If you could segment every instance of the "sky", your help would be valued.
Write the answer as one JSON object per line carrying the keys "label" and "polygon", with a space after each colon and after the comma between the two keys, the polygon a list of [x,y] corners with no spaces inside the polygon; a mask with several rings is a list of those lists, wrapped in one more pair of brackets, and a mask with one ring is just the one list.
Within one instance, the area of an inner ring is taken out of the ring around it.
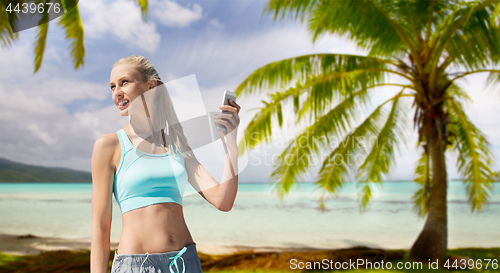
{"label": "sky", "polygon": [[[109,79],[112,65],[122,57],[137,54],[147,57],[154,65],[163,80],[168,81],[194,75],[200,94],[192,104],[185,98],[177,104],[176,110],[189,112],[192,105],[202,106],[208,112],[218,111],[224,89],[233,90],[255,70],[269,63],[306,54],[320,53],[367,54],[344,37],[323,34],[314,44],[305,24],[288,20],[278,20],[274,22],[271,14],[263,14],[264,1],[260,0],[150,1],[148,21],[142,21],[138,4],[134,1],[116,0],[82,0],[78,4],[84,28],[85,59],[83,68],[74,69],[64,32],[55,21],[51,21],[42,65],[38,73],[33,74],[35,28],[22,31],[10,48],[0,48],[0,157],[23,163],[51,167],[63,167],[77,170],[90,171],[92,151],[95,140],[102,135],[116,132],[128,123],[128,118],[120,115],[112,100]],[[473,100],[465,109],[470,118],[487,136],[497,162],[500,155],[500,122],[498,118],[499,90],[485,90],[486,74],[474,74],[459,82]],[[254,148],[240,158],[239,182],[266,182],[273,170],[273,161],[285,148],[284,140],[290,140],[302,127],[290,127],[285,130],[273,132],[273,142]],[[419,152],[415,146],[416,134],[410,123],[408,132],[409,146],[402,145],[396,155],[395,166],[386,180],[412,180]],[[216,180],[220,181],[224,164],[224,151],[220,140],[195,150],[196,157]],[[258,110],[252,108],[262,107],[262,100],[268,100],[266,93],[259,95],[246,95],[236,98],[241,107],[239,137]],[[456,167],[456,154],[451,153],[446,156],[449,178],[459,178]],[[399,90],[388,88],[377,91],[372,103],[381,102]],[[302,181],[314,181],[322,161],[318,161],[310,170]],[[286,125],[294,121],[285,117]],[[496,162],[494,170],[500,169]]]}

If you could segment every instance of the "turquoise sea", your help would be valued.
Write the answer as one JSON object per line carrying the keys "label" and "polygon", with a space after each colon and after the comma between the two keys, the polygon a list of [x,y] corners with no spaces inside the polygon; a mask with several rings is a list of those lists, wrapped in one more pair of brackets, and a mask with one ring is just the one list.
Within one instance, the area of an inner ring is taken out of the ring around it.
{"label": "turquoise sea", "polygon": [[[335,198],[325,200],[325,212],[319,210],[318,195],[313,184],[303,183],[295,185],[282,203],[273,191],[272,185],[260,183],[240,183],[237,197],[231,212],[221,212],[207,202],[188,184],[183,202],[186,222],[195,241],[204,244],[300,247],[306,246],[332,248],[360,246],[391,248],[410,248],[425,222],[412,211],[411,198],[418,186],[413,182],[384,182],[382,188],[374,187],[373,202],[365,212],[360,213],[355,184],[348,182]],[[0,183],[0,233],[21,234],[90,240],[91,222],[91,184],[71,183]],[[495,184],[488,204],[478,213],[472,213],[462,182],[454,181],[449,183],[448,192],[448,205],[449,247],[500,247],[500,183]],[[121,230],[121,214],[118,206],[113,197],[113,215],[111,241],[118,242]]]}

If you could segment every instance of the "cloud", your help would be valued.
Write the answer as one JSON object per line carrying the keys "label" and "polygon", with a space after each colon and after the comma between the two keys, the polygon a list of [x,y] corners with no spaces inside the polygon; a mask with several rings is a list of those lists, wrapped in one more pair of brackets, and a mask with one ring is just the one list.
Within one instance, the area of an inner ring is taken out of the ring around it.
{"label": "cloud", "polygon": [[[110,98],[110,93],[107,88],[107,84],[84,80],[66,76],[73,73],[65,71],[61,66],[50,64],[59,61],[53,56],[47,55],[41,70],[33,75],[32,68],[31,49],[32,41],[27,39],[20,39],[17,45],[9,49],[0,50],[0,59],[2,63],[0,70],[0,142],[4,143],[0,148],[0,156],[9,158],[15,161],[38,165],[66,167],[76,169],[90,169],[91,148],[95,139],[105,133],[109,133],[109,129],[121,123],[126,124],[126,119],[120,119],[117,108],[109,107],[94,111],[99,106],[99,102]],[[68,112],[67,105],[75,102],[84,103],[84,107],[74,115]],[[47,45],[49,50],[53,52],[51,45]]]}
{"label": "cloud", "polygon": [[223,29],[224,27],[224,25],[216,18],[209,20],[209,26],[214,29]]}
{"label": "cloud", "polygon": [[216,82],[230,78],[242,79],[256,69],[271,62],[307,54],[318,53],[327,53],[332,51],[332,45],[344,53],[359,54],[363,52],[337,37],[327,36],[318,38],[314,45],[311,41],[310,36],[302,26],[274,27],[253,33],[231,33],[227,31],[219,31],[212,35],[197,36],[184,42],[182,47],[175,48],[177,56],[182,56],[177,63],[177,69],[196,66],[197,70],[201,70],[205,72],[197,77],[202,80],[206,78],[210,81]]}
{"label": "cloud", "polygon": [[[74,102],[97,101],[104,100],[111,96],[106,84],[99,83],[78,79],[72,79],[66,76],[60,65],[52,65],[51,62],[58,62],[59,57],[49,54],[44,58],[44,63],[41,70],[33,75],[30,42],[22,44],[21,43],[7,50],[0,51],[0,58],[2,61],[2,68],[0,72],[0,121],[5,120],[13,120],[22,121],[28,118],[37,118],[58,114],[62,111],[66,111],[65,106]],[[55,52],[54,47],[49,45],[46,50],[49,52]]]}
{"label": "cloud", "polygon": [[197,4],[193,4],[191,9],[180,5],[174,1],[168,0],[156,1],[158,0],[150,1],[151,7],[150,9],[155,19],[159,21],[162,25],[176,27],[187,27],[192,23],[198,21],[202,16],[202,7]]}
{"label": "cloud", "polygon": [[[32,53],[31,55],[32,46],[30,43],[26,43],[22,44],[18,39],[15,45],[10,48],[0,50],[0,57],[1,63],[0,72],[0,82],[6,82],[11,81],[21,75],[26,76],[31,75],[34,68],[32,64],[33,60]],[[44,57],[44,62],[46,59]]]}
{"label": "cloud", "polygon": [[[141,17],[141,13],[139,5],[134,1],[119,0],[111,2],[107,2],[103,0],[86,0],[79,3],[86,38],[99,39],[105,38],[110,45],[114,41],[118,41],[132,49],[137,48],[142,49],[148,52],[153,52],[158,49],[160,41],[160,35],[157,31],[155,23],[151,21],[144,22]],[[116,43],[117,46],[121,45]]]}
{"label": "cloud", "polygon": [[13,120],[21,121],[35,118],[37,119],[53,117],[55,119],[62,115],[66,115],[67,110],[66,106],[78,102],[81,104],[90,101],[101,101],[110,97],[110,93],[106,88],[105,84],[91,82],[75,79],[74,80],[61,77],[41,78],[36,76],[26,77],[22,83],[16,82],[5,82],[0,85],[0,116],[0,120],[4,121]]}

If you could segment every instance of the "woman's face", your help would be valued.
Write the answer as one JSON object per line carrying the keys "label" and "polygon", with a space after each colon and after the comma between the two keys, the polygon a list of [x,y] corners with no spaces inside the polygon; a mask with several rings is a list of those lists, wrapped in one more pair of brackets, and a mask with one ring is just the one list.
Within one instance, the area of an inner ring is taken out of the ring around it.
{"label": "woman's face", "polygon": [[112,97],[115,104],[120,112],[121,116],[129,116],[127,108],[133,100],[148,90],[153,87],[151,81],[145,82],[141,79],[143,79],[140,73],[130,65],[126,64],[121,64],[112,69],[110,76],[110,86],[112,93]]}

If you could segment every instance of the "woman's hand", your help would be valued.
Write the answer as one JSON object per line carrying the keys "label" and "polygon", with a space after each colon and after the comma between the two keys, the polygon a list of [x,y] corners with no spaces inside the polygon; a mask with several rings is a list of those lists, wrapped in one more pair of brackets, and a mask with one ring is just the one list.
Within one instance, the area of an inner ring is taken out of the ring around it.
{"label": "woman's hand", "polygon": [[241,107],[231,100],[229,100],[229,105],[220,106],[219,108],[223,111],[228,111],[232,113],[219,113],[214,116],[214,124],[220,124],[226,127],[227,132],[217,131],[224,144],[227,145],[227,144],[236,145],[237,139],[237,134],[238,128],[240,121],[238,114],[241,108]]}

